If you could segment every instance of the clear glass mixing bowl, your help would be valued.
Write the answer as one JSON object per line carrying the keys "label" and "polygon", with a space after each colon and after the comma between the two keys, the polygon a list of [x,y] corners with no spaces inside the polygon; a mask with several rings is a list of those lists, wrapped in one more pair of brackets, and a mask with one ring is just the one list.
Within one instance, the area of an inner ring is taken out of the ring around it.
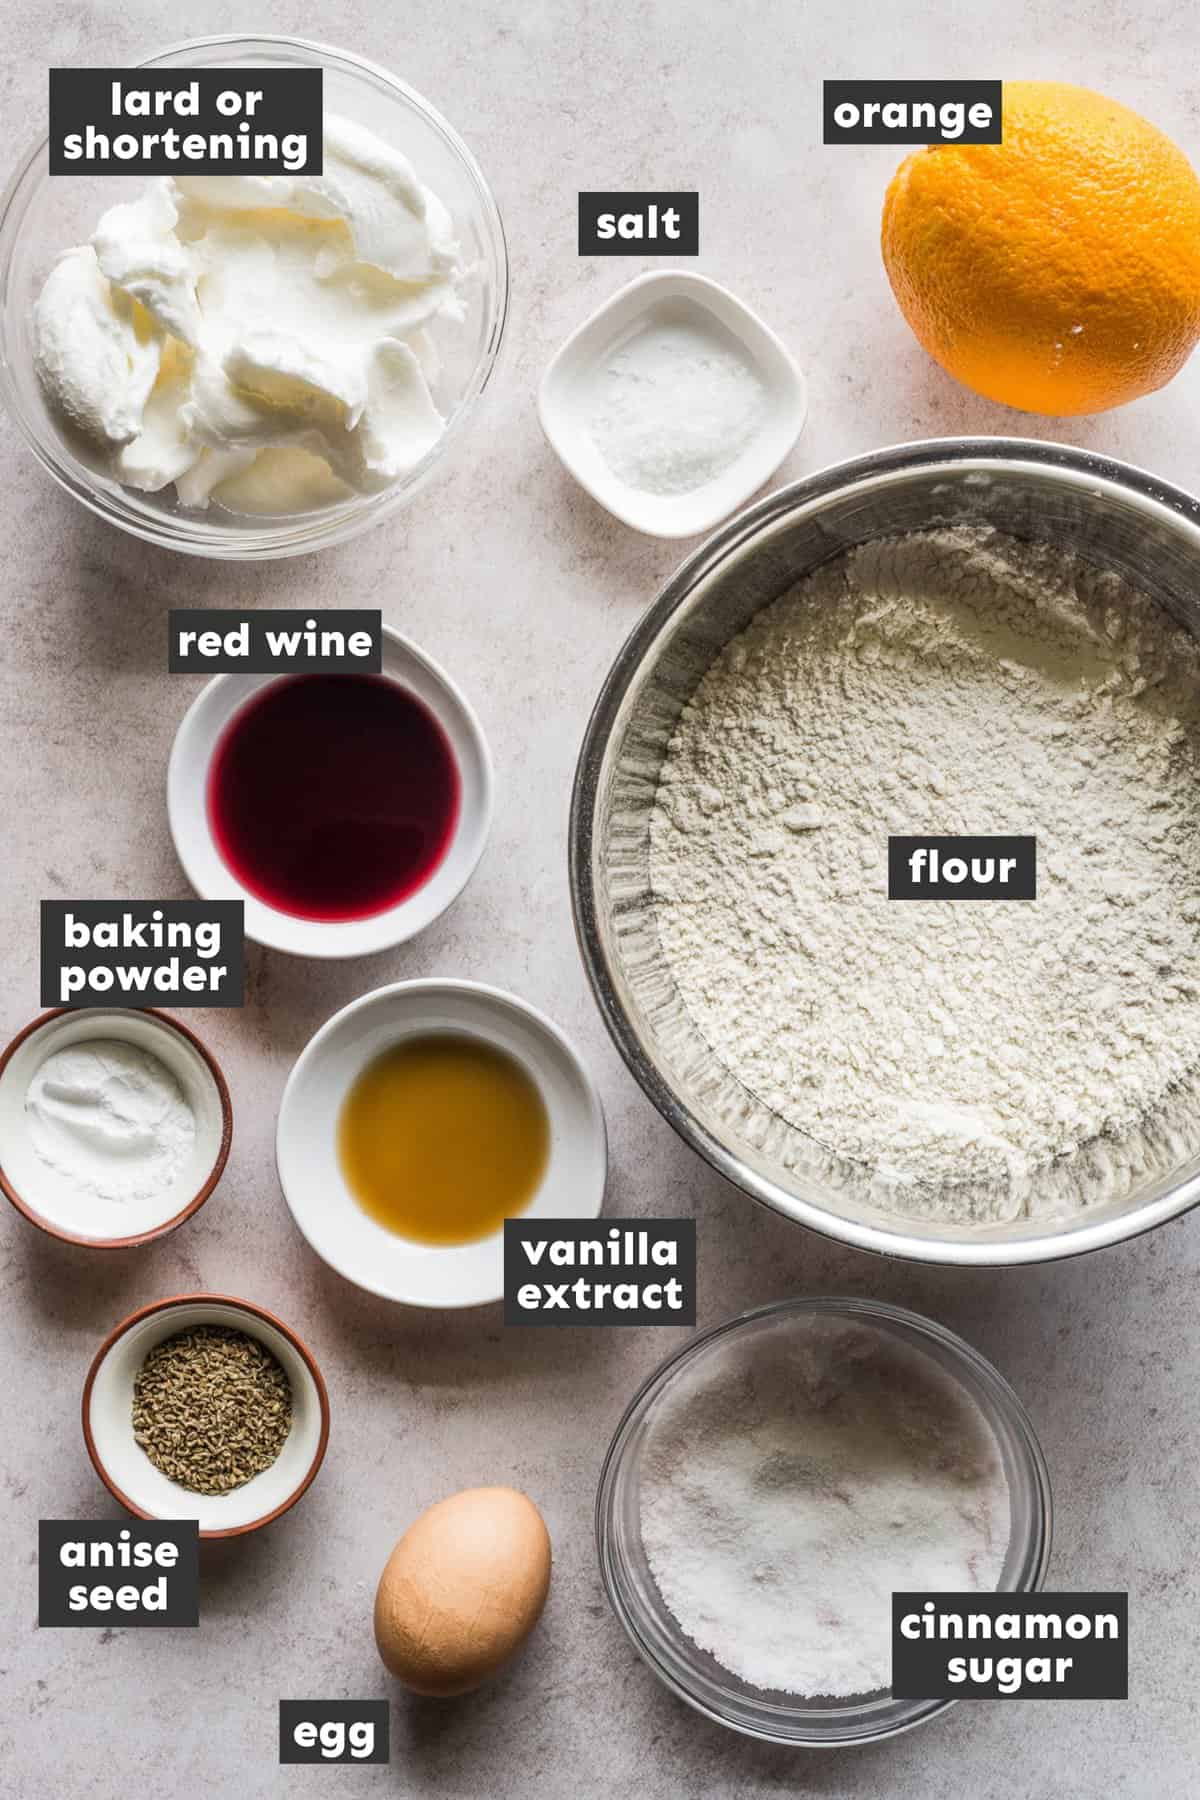
{"label": "clear glass mixing bowl", "polygon": [[30,448],[59,483],[96,514],[142,539],[179,551],[228,559],[268,559],[296,554],[342,542],[405,506],[457,442],[494,368],[504,329],[508,296],[508,261],[500,214],[480,169],[458,134],[434,108],[396,77],[360,58],[298,37],[228,35],[192,40],[145,59],[139,66],[160,68],[259,67],[322,67],[325,109],[346,114],[400,150],[450,210],[465,260],[473,268],[464,323],[433,328],[443,367],[433,395],[447,422],[439,441],[415,468],[386,491],[303,513],[271,516],[236,515],[212,505],[206,512],[183,508],[170,487],[157,494],[139,494],[89,466],[68,443],[43,398],[33,363],[32,310],[45,276],[62,250],[88,240],[100,216],[110,205],[133,198],[145,183],[129,176],[49,177],[46,136],[24,156],[0,201],[0,395]]}
{"label": "clear glass mixing bowl", "polygon": [[602,1470],[596,1505],[596,1536],[602,1578],[615,1613],[639,1653],[670,1691],[710,1719],[754,1738],[795,1746],[829,1746],[867,1742],[907,1730],[955,1704],[946,1699],[896,1700],[887,1692],[848,1700],[812,1699],[758,1689],[732,1674],[688,1638],[663,1601],[648,1562],[640,1529],[640,1480],[643,1457],[665,1402],[685,1382],[716,1375],[731,1351],[741,1355],[750,1341],[756,1356],[769,1357],[772,1344],[817,1314],[865,1325],[933,1359],[962,1388],[983,1414],[999,1445],[1010,1493],[1010,1540],[999,1591],[1036,1592],[1043,1584],[1050,1556],[1052,1508],[1048,1471],[1030,1420],[1017,1396],[995,1368],[961,1339],[929,1319],[883,1303],[843,1298],[790,1299],[747,1313],[698,1336],[656,1370],[634,1398],[616,1431]]}

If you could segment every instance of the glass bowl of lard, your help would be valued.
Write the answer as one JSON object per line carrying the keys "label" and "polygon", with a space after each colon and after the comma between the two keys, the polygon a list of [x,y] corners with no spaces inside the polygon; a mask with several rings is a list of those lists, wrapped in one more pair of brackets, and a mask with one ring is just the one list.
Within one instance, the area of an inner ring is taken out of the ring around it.
{"label": "glass bowl of lard", "polygon": [[322,175],[49,176],[47,137],[28,151],[0,200],[0,394],[34,454],[59,483],[96,514],[145,540],[179,551],[228,559],[263,559],[298,554],[343,541],[404,506],[458,439],[495,365],[505,324],[509,272],[502,222],[492,194],[470,151],[444,117],[401,81],[368,61],[299,38],[232,36],[195,39],[143,60],[146,68],[319,67],[324,71],[324,166]]}

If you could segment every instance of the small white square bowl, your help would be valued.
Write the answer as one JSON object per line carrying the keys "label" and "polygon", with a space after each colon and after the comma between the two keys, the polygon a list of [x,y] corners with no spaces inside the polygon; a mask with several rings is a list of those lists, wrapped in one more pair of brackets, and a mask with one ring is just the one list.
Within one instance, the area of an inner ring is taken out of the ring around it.
{"label": "small white square bowl", "polygon": [[[539,418],[547,440],[569,472],[598,503],[629,527],[653,537],[680,538],[704,534],[732,513],[769,479],[798,439],[807,415],[805,379],[781,341],[751,309],[718,283],[692,272],[670,270],[638,276],[598,308],[568,339],[546,369],[538,394]],[[586,405],[588,384],[605,357],[634,338],[658,312],[674,318],[703,315],[704,326],[719,341],[732,342],[744,353],[763,380],[768,400],[761,424],[733,462],[707,483],[684,493],[658,494],[633,487],[609,467],[589,430]]]}

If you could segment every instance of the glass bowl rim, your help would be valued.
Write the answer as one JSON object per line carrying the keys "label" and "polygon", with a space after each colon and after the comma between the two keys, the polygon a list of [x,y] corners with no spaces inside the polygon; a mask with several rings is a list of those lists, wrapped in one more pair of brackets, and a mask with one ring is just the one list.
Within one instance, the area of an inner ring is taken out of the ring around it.
{"label": "glass bowl rim", "polygon": [[[511,274],[506,235],[496,199],[472,151],[443,114],[403,79],[372,60],[317,40],[290,33],[215,33],[179,40],[124,65],[130,69],[155,67],[214,48],[237,45],[299,54],[299,60],[341,64],[350,74],[369,80],[412,109],[440,137],[467,177],[476,197],[494,271],[486,314],[484,343],[464,392],[449,415],[439,439],[414,470],[380,494],[357,497],[336,507],[300,515],[295,522],[204,537],[194,536],[189,519],[164,513],[160,518],[142,516],[123,505],[123,489],[112,495],[57,458],[58,442],[48,441],[29,414],[13,379],[10,360],[0,331],[0,401],[38,463],[62,488],[94,514],[137,539],[181,553],[228,561],[266,561],[305,553],[346,541],[389,516],[419,491],[443,460],[491,379],[501,351],[509,312]],[[13,207],[36,184],[51,178],[38,168],[50,145],[46,131],[21,155],[0,194],[0,304],[6,298],[13,248],[25,225],[24,214],[13,224]]]}
{"label": "glass bowl rim", "polygon": [[[773,1731],[724,1714],[691,1689],[642,1634],[640,1624],[618,1590],[613,1571],[613,1496],[633,1429],[680,1368],[723,1338],[732,1337],[765,1320],[788,1315],[839,1315],[873,1320],[889,1333],[897,1327],[932,1341],[949,1354],[951,1364],[965,1366],[984,1388],[994,1408],[1016,1432],[1029,1456],[1033,1513],[1028,1533],[1027,1557],[1033,1576],[1028,1586],[1010,1591],[1027,1594],[1041,1590],[1049,1565],[1053,1535],[1053,1496],[1044,1453],[1027,1409],[1013,1387],[989,1359],[953,1331],[932,1318],[892,1303],[859,1296],[835,1294],[789,1297],[745,1310],[696,1334],[660,1362],[640,1384],[621,1415],[603,1459],[594,1505],[594,1536],[602,1583],[612,1612],[640,1657],[670,1692],[708,1720],[750,1738],[794,1749],[837,1749],[881,1741],[913,1729],[957,1704],[952,1698],[910,1702],[912,1714],[876,1729],[864,1729],[845,1735]],[[994,1429],[992,1416],[981,1406],[988,1424]]]}

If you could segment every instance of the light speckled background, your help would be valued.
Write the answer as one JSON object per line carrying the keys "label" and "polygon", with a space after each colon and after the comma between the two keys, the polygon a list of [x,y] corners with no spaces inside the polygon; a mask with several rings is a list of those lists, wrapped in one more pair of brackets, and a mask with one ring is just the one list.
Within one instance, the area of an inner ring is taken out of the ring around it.
{"label": "light speckled background", "polygon": [[[702,192],[702,270],[733,284],[781,332],[810,374],[812,419],[785,476],[886,442],[942,433],[1027,430],[1099,448],[1200,487],[1200,365],[1163,393],[1098,421],[1039,425],[965,394],[924,359],[893,309],[875,251],[878,207],[894,153],[819,147],[820,77],[1049,75],[1090,83],[1136,105],[1200,154],[1199,23],[1185,0],[889,6],[866,0],[564,4],[559,0],[429,0],[417,7],[204,4],[182,19],[160,0],[113,6],[0,3],[0,92],[11,152],[43,116],[46,64],[120,64],[191,31],[294,28],[392,65],[464,130],[493,184],[510,234],[514,302],[502,368],[461,453],[408,514],[343,550],[256,570],[177,560],[129,541],[74,506],[0,425],[5,554],[0,562],[1,1029],[6,1037],[37,1011],[37,901],[45,895],[182,895],[162,804],[165,763],[176,721],[198,684],[163,673],[166,605],[374,603],[454,671],[477,702],[499,766],[495,834],[474,883],[447,918],[404,951],[356,964],[314,968],[252,952],[246,1011],[194,1015],[230,1076],[237,1126],[227,1177],[197,1220],[157,1247],[104,1258],[56,1246],[10,1213],[0,1218],[4,1635],[0,1648],[0,1793],[264,1796],[348,1789],[410,1796],[811,1795],[1162,1796],[1194,1794],[1200,1734],[1194,1688],[1200,1401],[1194,1334],[1200,1222],[1187,1219],[1110,1254],[1030,1272],[930,1272],[840,1251],[751,1206],[680,1145],[628,1078],[594,1014],[573,944],[564,865],[568,782],[587,709],[616,647],[681,552],[623,530],[578,492],[541,442],[532,397],[544,360],[582,315],[641,266],[574,256],[577,189],[695,186]],[[792,1755],[723,1735],[662,1693],[609,1616],[595,1571],[590,1515],[599,1459],[624,1403],[678,1332],[504,1333],[495,1311],[428,1319],[365,1298],[318,1265],[289,1223],[270,1154],[277,1101],[292,1058],[329,1012],[379,982],[434,971],[491,979],[528,995],[576,1035],[600,1080],[612,1133],[611,1211],[698,1215],[703,1323],[790,1292],[868,1292],[933,1313],[992,1356],[1027,1401],[1043,1439],[1057,1495],[1056,1585],[1131,1590],[1133,1698],[1126,1704],[966,1704],[923,1731],[867,1751]],[[206,1554],[199,1632],[36,1630],[36,1520],[107,1513],[79,1436],[78,1389],[98,1339],[128,1310],[163,1293],[204,1286],[244,1293],[283,1313],[314,1344],[329,1380],[335,1425],[325,1470],[298,1512],[263,1536]],[[537,1496],[555,1539],[555,1583],[545,1619],[523,1659],[480,1696],[441,1706],[394,1695],[392,1767],[343,1775],[276,1767],[277,1698],[389,1693],[370,1638],[370,1596],[391,1543],[418,1509],[457,1485],[510,1480]]]}

